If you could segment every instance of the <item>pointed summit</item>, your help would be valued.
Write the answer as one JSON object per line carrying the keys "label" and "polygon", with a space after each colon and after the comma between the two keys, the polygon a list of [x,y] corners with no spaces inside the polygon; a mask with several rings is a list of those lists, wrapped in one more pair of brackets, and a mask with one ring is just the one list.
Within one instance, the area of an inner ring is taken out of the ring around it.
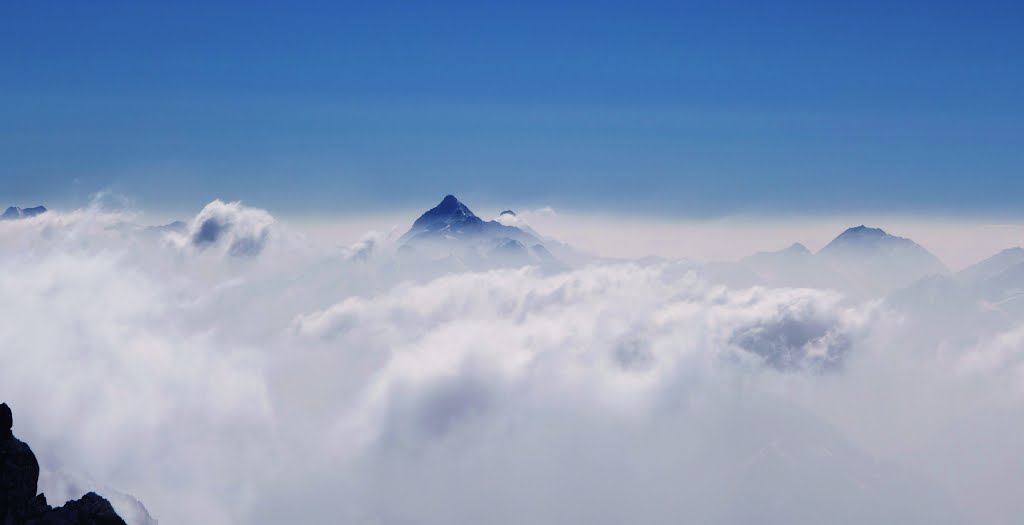
{"label": "pointed summit", "polygon": [[432,231],[460,225],[464,223],[481,222],[481,220],[466,206],[462,203],[453,195],[447,195],[438,205],[421,215],[413,224],[413,230],[427,229]]}
{"label": "pointed summit", "polygon": [[414,222],[410,230],[401,237],[400,242],[404,242],[417,236],[435,234],[445,235],[467,233],[480,229],[485,222],[478,217],[465,205],[453,195],[446,195],[438,205],[424,213]]}
{"label": "pointed summit", "polygon": [[447,208],[456,207],[462,204],[458,200],[454,195],[448,194],[441,201],[438,206],[440,208]]}
{"label": "pointed summit", "polygon": [[528,255],[523,259],[534,259],[529,253],[528,247],[543,243],[533,232],[517,227],[511,211],[499,216],[497,220],[484,220],[476,215],[453,195],[446,195],[437,205],[421,215],[398,241],[399,245],[409,253],[431,254],[435,256],[455,254],[467,261],[478,261],[490,254],[495,255],[511,251]]}

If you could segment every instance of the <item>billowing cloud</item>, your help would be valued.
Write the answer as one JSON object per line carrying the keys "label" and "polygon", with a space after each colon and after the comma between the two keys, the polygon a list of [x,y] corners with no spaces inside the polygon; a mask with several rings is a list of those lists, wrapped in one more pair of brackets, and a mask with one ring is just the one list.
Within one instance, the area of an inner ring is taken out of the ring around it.
{"label": "billowing cloud", "polygon": [[356,242],[346,247],[343,251],[343,257],[349,260],[362,262],[366,262],[377,257],[389,255],[393,253],[394,243],[390,234],[384,234],[376,231],[372,231],[365,234]]}
{"label": "billowing cloud", "polygon": [[[0,266],[0,396],[15,408],[15,433],[31,444],[48,473],[42,488],[57,497],[76,497],[82,483],[134,496],[162,523],[656,523],[824,523],[1007,523],[1024,511],[1014,489],[1024,483],[1022,471],[1004,467],[1024,460],[1015,438],[1024,431],[1019,324],[935,326],[925,338],[916,319],[927,319],[927,301],[900,307],[813,288],[726,287],[703,280],[699,271],[672,263],[596,264],[554,274],[529,267],[477,272],[420,270],[414,262],[397,256],[387,236],[371,233],[351,247],[290,245],[284,250],[267,249],[284,236],[280,224],[263,211],[214,200],[166,244],[119,225],[132,218],[100,209],[48,214],[23,224],[0,224]],[[123,513],[144,520],[129,497],[110,497]]]}
{"label": "billowing cloud", "polygon": [[517,227],[534,233],[530,227],[530,220],[538,218],[548,218],[558,216],[553,208],[546,206],[545,207],[534,209],[521,210],[517,212],[512,210],[506,210],[499,214],[494,220],[504,225]]}
{"label": "billowing cloud", "polygon": [[192,220],[183,234],[170,233],[169,237],[181,247],[201,251],[215,249],[229,256],[243,257],[259,255],[272,235],[275,222],[273,217],[264,210],[244,206],[239,202],[226,203],[218,199],[208,203]]}

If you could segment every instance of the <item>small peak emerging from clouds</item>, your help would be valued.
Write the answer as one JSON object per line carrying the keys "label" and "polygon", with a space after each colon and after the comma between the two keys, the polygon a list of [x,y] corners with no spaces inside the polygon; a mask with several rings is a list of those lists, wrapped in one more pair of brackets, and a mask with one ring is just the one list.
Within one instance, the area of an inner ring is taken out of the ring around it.
{"label": "small peak emerging from clouds", "polygon": [[0,220],[9,220],[33,217],[46,212],[48,210],[43,206],[39,206],[28,208],[22,208],[14,206],[10,206],[0,217]]}

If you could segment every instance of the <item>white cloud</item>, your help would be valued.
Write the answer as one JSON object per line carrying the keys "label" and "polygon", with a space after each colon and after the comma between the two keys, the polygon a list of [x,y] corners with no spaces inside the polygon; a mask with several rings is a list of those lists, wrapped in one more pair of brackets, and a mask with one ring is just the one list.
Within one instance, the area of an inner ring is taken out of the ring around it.
{"label": "white cloud", "polygon": [[192,220],[183,234],[169,233],[168,237],[181,248],[188,248],[198,252],[210,249],[215,249],[226,255],[238,257],[249,257],[259,255],[273,234],[274,218],[264,210],[246,207],[239,202],[226,203],[218,199],[206,205]]}
{"label": "white cloud", "polygon": [[[934,326],[926,337],[907,313],[875,301],[854,301],[830,290],[717,287],[674,265],[595,265],[553,275],[530,268],[431,275],[396,257],[388,235],[369,234],[354,245],[313,245],[290,233],[263,211],[214,200],[193,219],[186,232],[165,244],[118,225],[133,218],[125,214],[84,209],[0,228],[0,270],[0,394],[15,409],[15,433],[31,444],[44,465],[135,496],[163,523],[675,523],[826,522],[839,515],[861,523],[924,523],[1008,520],[1024,511],[1012,489],[1024,482],[1024,475],[1000,466],[1024,460],[1013,438],[1021,434],[1021,325]],[[47,491],[72,496],[52,475]]]}

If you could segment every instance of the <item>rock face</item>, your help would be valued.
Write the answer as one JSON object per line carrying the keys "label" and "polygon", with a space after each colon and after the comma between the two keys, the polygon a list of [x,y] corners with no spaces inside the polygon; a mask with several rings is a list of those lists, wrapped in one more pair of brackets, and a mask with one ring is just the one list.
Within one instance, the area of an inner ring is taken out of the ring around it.
{"label": "rock face", "polygon": [[12,418],[10,410],[5,403],[0,408],[0,516],[4,516],[10,511],[31,500],[36,496],[36,490],[39,474],[39,465],[29,446],[12,435]]}
{"label": "rock face", "polygon": [[43,494],[36,495],[40,466],[28,445],[14,437],[12,432],[13,420],[12,413],[7,404],[3,402],[0,406],[0,525],[125,525],[124,521],[118,516],[109,502],[97,494],[90,492],[78,500],[70,501],[58,508],[53,508],[48,505]]}

